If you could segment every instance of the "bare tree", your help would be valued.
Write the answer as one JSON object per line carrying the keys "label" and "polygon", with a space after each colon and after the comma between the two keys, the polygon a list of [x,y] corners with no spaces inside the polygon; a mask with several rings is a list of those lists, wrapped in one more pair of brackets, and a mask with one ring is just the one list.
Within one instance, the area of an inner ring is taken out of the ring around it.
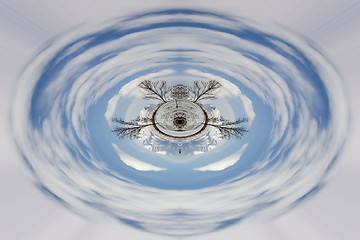
{"label": "bare tree", "polygon": [[243,135],[249,131],[245,128],[239,125],[243,123],[248,121],[248,119],[246,118],[240,118],[234,121],[231,121],[225,120],[221,118],[209,118],[208,121],[207,125],[217,128],[224,139],[230,139],[234,137],[239,138],[243,137]]}
{"label": "bare tree", "polygon": [[218,81],[214,80],[212,80],[205,82],[204,81],[198,82],[200,81],[195,81],[193,87],[188,89],[193,93],[193,100],[192,100],[194,103],[200,100],[209,99],[216,99],[216,96],[218,92],[217,89],[218,89],[222,86]]}
{"label": "bare tree", "polygon": [[[219,89],[222,85],[216,80],[202,81],[196,81],[193,83],[193,87],[188,87],[182,84],[176,85],[170,88],[168,88],[165,81],[158,81],[144,80],[137,85],[141,88],[144,95],[144,99],[155,99],[163,102],[167,102],[169,97],[174,99],[178,109],[178,99],[188,99],[195,103],[198,101],[206,99],[215,99]],[[126,137],[129,139],[134,139],[139,137],[141,130],[149,126],[154,125],[153,119],[149,117],[144,117],[129,121],[126,121],[120,118],[113,118],[112,121],[120,124],[116,128],[112,130],[120,139]],[[246,118],[240,118],[234,121],[230,121],[219,117],[208,118],[206,125],[217,128],[223,138],[230,139],[234,137],[241,138],[249,130],[239,125],[249,120]],[[174,120],[176,125],[180,128],[186,123],[186,116],[176,115]],[[179,153],[181,153],[181,149],[179,149]],[[193,95],[190,97],[190,92]]]}
{"label": "bare tree", "polygon": [[140,82],[138,86],[142,89],[143,89],[144,99],[154,99],[159,100],[163,102],[167,102],[167,98],[166,96],[171,89],[166,86],[166,82],[164,81],[159,82],[159,81],[143,80],[145,81]]}
{"label": "bare tree", "polygon": [[116,127],[116,128],[112,130],[119,138],[123,138],[126,137],[129,139],[134,139],[138,137],[140,133],[140,131],[146,127],[153,125],[153,123],[150,118],[138,118],[134,120],[130,121],[126,121],[120,118],[113,118],[112,121],[120,124],[122,126]]}

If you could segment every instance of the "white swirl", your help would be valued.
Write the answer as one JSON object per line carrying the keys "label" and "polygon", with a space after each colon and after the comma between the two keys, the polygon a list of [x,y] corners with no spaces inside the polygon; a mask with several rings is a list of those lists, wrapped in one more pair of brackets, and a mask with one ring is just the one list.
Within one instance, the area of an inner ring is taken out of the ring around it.
{"label": "white swirl", "polygon": [[[76,211],[85,212],[94,209],[141,230],[170,235],[184,235],[204,233],[220,229],[262,213],[275,214],[290,208],[320,188],[340,152],[346,138],[348,112],[346,100],[338,74],[325,57],[306,40],[280,27],[255,23],[250,21],[206,12],[186,10],[167,10],[118,19],[97,25],[82,26],[54,40],[34,58],[22,74],[13,108],[14,136],[20,151],[40,187],[65,205]],[[145,103],[134,89],[140,80],[148,78],[176,82],[188,82],[216,77],[223,85],[225,90],[213,104],[220,112],[230,118],[243,114],[249,119],[249,132],[243,139],[223,142],[207,153],[194,155],[183,163],[167,161],[166,157],[148,151],[137,143],[119,140],[111,133],[111,117],[122,114],[130,118],[141,112]]]}

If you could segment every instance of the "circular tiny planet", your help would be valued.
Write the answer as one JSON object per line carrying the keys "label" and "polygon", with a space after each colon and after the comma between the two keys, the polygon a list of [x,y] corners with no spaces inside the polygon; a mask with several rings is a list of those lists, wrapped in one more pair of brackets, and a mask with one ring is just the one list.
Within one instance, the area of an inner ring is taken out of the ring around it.
{"label": "circular tiny planet", "polygon": [[184,138],[198,134],[201,131],[205,128],[207,119],[207,115],[204,109],[197,104],[187,100],[176,100],[176,99],[162,105],[158,108],[154,114],[154,127],[162,133],[170,137],[177,138]]}

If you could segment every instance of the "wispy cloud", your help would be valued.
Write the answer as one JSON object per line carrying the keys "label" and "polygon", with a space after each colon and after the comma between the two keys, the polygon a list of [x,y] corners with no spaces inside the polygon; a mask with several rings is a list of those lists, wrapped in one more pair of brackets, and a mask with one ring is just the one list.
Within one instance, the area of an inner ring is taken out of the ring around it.
{"label": "wispy cloud", "polygon": [[243,144],[245,145],[241,147],[240,150],[228,157],[220,161],[207,165],[202,167],[196,168],[193,170],[200,171],[220,171],[225,169],[234,165],[239,161],[240,161],[241,156],[245,150],[247,148],[248,144]]}

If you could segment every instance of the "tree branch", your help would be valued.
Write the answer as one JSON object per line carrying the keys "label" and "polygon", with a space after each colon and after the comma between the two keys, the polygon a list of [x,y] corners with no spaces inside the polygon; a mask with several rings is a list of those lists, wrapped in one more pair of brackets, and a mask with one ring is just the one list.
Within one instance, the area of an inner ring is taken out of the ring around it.
{"label": "tree branch", "polygon": [[163,102],[167,102],[166,94],[170,91],[170,88],[167,88],[165,80],[160,82],[158,81],[154,82],[149,80],[145,80],[141,82],[140,82],[138,86],[144,90],[143,92],[145,100],[146,99],[154,99],[159,100]]}
{"label": "tree branch", "polygon": [[193,87],[188,89],[193,93],[194,97],[193,101],[194,103],[200,100],[209,99],[216,99],[216,96],[218,92],[216,90],[220,88],[222,86],[218,81],[214,80],[211,80],[207,82],[201,81],[202,82],[196,81],[195,80]]}
{"label": "tree branch", "polygon": [[120,124],[123,125],[112,130],[119,138],[123,138],[126,137],[130,139],[134,139],[138,137],[141,130],[146,127],[153,125],[153,124],[150,118],[138,118],[134,120],[130,121],[126,121],[120,118],[113,118],[112,121]]}
{"label": "tree branch", "polygon": [[210,118],[208,121],[208,125],[217,128],[224,139],[230,139],[234,137],[239,138],[243,137],[243,136],[248,130],[243,127],[237,126],[240,124],[248,121],[248,119],[246,118],[240,118],[234,121],[231,121],[225,120],[221,118]]}

